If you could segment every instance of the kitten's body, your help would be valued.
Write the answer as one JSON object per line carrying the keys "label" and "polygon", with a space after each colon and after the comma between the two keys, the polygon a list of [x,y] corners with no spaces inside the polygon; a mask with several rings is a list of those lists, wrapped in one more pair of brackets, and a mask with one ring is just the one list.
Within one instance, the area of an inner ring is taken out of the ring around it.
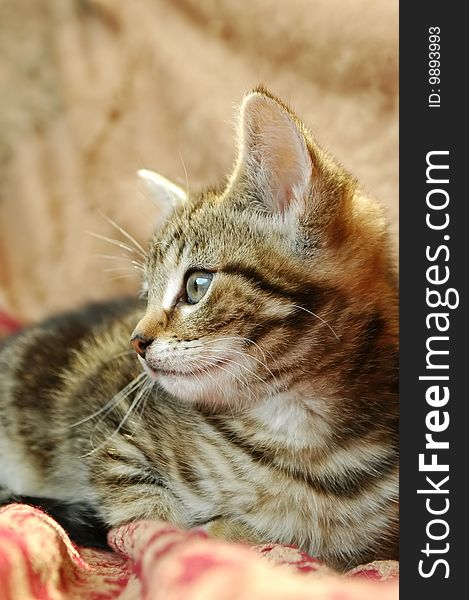
{"label": "kitten's body", "polygon": [[[88,502],[110,526],[145,517],[167,519],[184,527],[211,522],[210,530],[226,537],[291,543],[338,566],[397,556],[398,482],[397,426],[397,307],[395,278],[391,269],[381,215],[375,205],[361,196],[354,180],[320,151],[299,122],[280,104],[266,93],[253,93],[245,101],[242,120],[243,136],[238,166],[225,191],[208,191],[177,207],[154,240],[145,262],[149,294],[147,307],[140,301],[124,301],[91,309],[37,326],[14,338],[0,354],[0,498],[15,494]],[[204,297],[193,304],[183,295],[188,273],[201,271],[215,274]],[[133,339],[142,359],[128,352],[130,334],[139,320]],[[115,395],[136,378],[125,395]],[[142,375],[141,361],[154,378]]]}

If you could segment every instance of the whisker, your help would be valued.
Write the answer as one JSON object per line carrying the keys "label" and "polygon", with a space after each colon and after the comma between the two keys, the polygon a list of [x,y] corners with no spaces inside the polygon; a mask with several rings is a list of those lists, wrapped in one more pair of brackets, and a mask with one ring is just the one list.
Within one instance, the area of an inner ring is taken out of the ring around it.
{"label": "whisker", "polygon": [[110,272],[123,271],[132,272],[133,274],[134,271],[143,272],[143,269],[140,267],[136,267],[135,265],[128,267],[112,267],[108,268],[108,267],[102,269],[103,272]]}
{"label": "whisker", "polygon": [[[264,360],[266,360],[265,352],[257,343],[250,339],[245,337],[240,337],[240,339],[247,342],[252,344],[253,345],[262,353]],[[267,350],[268,355],[270,356],[272,360],[276,360],[274,356],[271,352]]]}
{"label": "whisker", "polygon": [[[135,397],[126,411],[118,426],[111,435],[106,438],[101,444],[82,456],[82,457],[86,457],[90,456],[105,446],[106,443],[120,431],[134,409],[142,399],[148,390],[147,386],[149,381],[148,377],[146,373],[143,373],[136,378],[137,380],[142,374],[148,379],[138,383],[133,390],[125,395],[125,398],[129,396],[131,392],[137,390]],[[93,445],[91,438],[97,427],[102,420],[114,407],[111,407],[95,426],[90,437],[90,444]],[[149,382],[153,385],[153,382]]]}
{"label": "whisker", "polygon": [[[142,254],[131,246],[121,241],[87,230],[84,232],[100,240],[105,241],[126,251],[130,253],[135,253]],[[146,257],[143,254],[142,257]]]}
{"label": "whisker", "polygon": [[[195,362],[197,363],[193,366],[200,367],[201,367],[204,374],[208,376],[215,384],[221,391],[223,396],[226,398],[226,392],[209,372],[206,364],[198,361]],[[195,377],[199,384],[203,387],[203,384],[201,384],[200,380],[196,373],[195,374],[194,369],[192,369],[191,374],[192,377]]]}
{"label": "whisker", "polygon": [[[215,363],[208,360],[203,363],[204,364],[208,367],[211,367],[216,366],[216,368],[224,371],[228,373],[229,374],[243,385],[249,389],[249,385],[246,381],[242,381],[239,377],[225,367],[221,365],[218,365]],[[203,357],[208,359],[213,358],[217,358],[215,357]],[[199,362],[203,360],[202,358],[198,358],[197,361],[200,361]],[[207,371],[206,374],[210,376],[210,375]],[[202,361],[200,364],[202,365]]]}
{"label": "whisker", "polygon": [[[269,367],[262,361],[256,357],[251,355],[246,355],[250,358],[254,360],[262,366],[271,376],[275,382],[278,387],[279,383],[276,377]],[[229,352],[238,354],[242,356],[247,356],[242,352],[233,348],[229,348]],[[203,345],[210,343],[212,341],[222,341],[229,338],[219,338],[215,340],[211,340],[207,342],[203,343]],[[237,339],[236,337],[232,339]],[[239,366],[244,366],[243,364]],[[240,339],[242,338],[237,338]],[[264,358],[265,360],[265,355]]]}
{"label": "whisker", "polygon": [[107,439],[104,443],[106,443],[120,431],[130,416],[132,412],[137,406],[144,396],[148,390],[144,387],[137,392],[134,399],[131,404],[118,426],[112,434]]}
{"label": "whisker", "polygon": [[113,281],[132,278],[132,276],[129,272],[128,274],[120,275],[112,277],[107,278],[106,280],[110,282]]}
{"label": "whisker", "polygon": [[[262,361],[256,357],[254,356],[249,355],[249,359],[250,358],[254,360],[265,369],[267,373],[271,376],[277,386],[281,386],[280,385],[276,377],[270,368]],[[242,352],[234,349],[230,349],[230,352],[233,352],[242,356],[246,355]]]}
{"label": "whisker", "polygon": [[[124,400],[136,390],[141,386],[142,386],[144,382],[140,382],[131,389],[127,390],[127,393],[121,397],[117,398],[115,402],[110,405],[107,403],[102,409],[106,409],[99,420],[94,427],[93,432],[95,431],[97,427],[103,420],[105,418],[120,404],[120,402]],[[99,415],[100,411],[92,415],[87,419],[92,418]]]}
{"label": "whisker", "polygon": [[[221,392],[221,396],[222,396],[224,400],[227,400],[227,393],[226,389],[221,387],[221,386],[212,375],[208,372],[208,368],[204,368],[203,367],[203,365],[200,365],[203,369],[203,372],[214,382],[216,386]],[[232,406],[228,403],[227,405],[229,412],[231,416],[234,416],[234,411]],[[198,380],[200,384],[200,380],[196,377]]]}
{"label": "whisker", "polygon": [[[235,337],[227,338],[223,337],[221,338],[217,338],[203,342],[202,341],[202,345],[207,345],[211,343],[233,339],[236,340],[240,340],[244,339],[247,340],[247,338],[239,338]],[[249,358],[251,358],[255,360],[268,370],[269,370],[266,364],[262,361],[256,357],[248,354]],[[239,350],[230,347],[228,350],[230,352],[234,352],[241,355],[245,356],[246,354]],[[256,343],[256,345],[262,353],[265,361],[266,359],[265,354],[260,347]]]}
{"label": "whisker", "polygon": [[[243,369],[249,373],[254,377],[273,391],[275,391],[273,387],[267,382],[254,372],[244,365],[232,359],[230,359],[228,364],[230,363],[234,365],[238,366]],[[216,360],[220,360],[220,356],[215,356],[205,355],[205,358],[211,358]],[[221,368],[220,364],[219,366],[218,364],[217,368]]]}
{"label": "whisker", "polygon": [[142,420],[146,405],[151,394],[151,392],[154,386],[154,382],[150,380],[149,380],[148,384],[149,384],[146,391],[141,404],[141,408],[138,417],[141,421]]}
{"label": "whisker", "polygon": [[136,377],[105,404],[101,408],[90,415],[74,423],[70,424],[70,427],[76,427],[98,416],[107,410],[104,416],[105,416],[119,403],[143,383],[144,380],[149,376],[145,373],[141,373]]}
{"label": "whisker", "polygon": [[93,254],[92,257],[99,258],[108,260],[121,261],[130,262],[130,264],[134,265],[141,268],[143,271],[144,265],[142,261],[135,260],[123,254],[119,255],[97,254]]}
{"label": "whisker", "polygon": [[129,240],[142,255],[145,256],[145,250],[136,239],[127,232],[124,228],[119,225],[112,219],[108,216],[103,213],[102,211],[98,210],[98,213],[106,220],[116,229]]}
{"label": "whisker", "polygon": [[[224,389],[208,371],[208,367],[213,366],[212,362],[203,361],[203,359],[198,358],[196,361],[196,365],[202,367],[203,372],[210,378],[221,391],[224,398],[227,399],[226,389]],[[249,397],[245,396],[249,401],[252,397],[252,391],[249,387],[247,383],[238,378],[233,372],[219,365],[218,368],[222,369],[241,383],[249,392]],[[200,381],[197,377],[197,379],[200,384]],[[206,368],[203,367],[206,366]]]}
{"label": "whisker", "polygon": [[341,342],[340,338],[339,337],[334,330],[327,321],[326,321],[321,317],[315,313],[301,306],[296,305],[292,305],[293,307],[304,311],[315,317],[321,321],[321,322],[327,326],[336,338],[339,343]]}
{"label": "whisker", "polygon": [[186,185],[186,192],[188,199],[190,195],[188,176],[187,170],[181,153],[178,149],[178,151],[179,157],[182,164],[185,175]]}
{"label": "whisker", "polygon": [[[217,338],[203,342],[205,344],[221,341],[235,340],[240,342],[244,341],[250,343],[256,347],[260,352],[263,356],[264,360],[266,360],[265,352],[257,343],[250,339],[245,337],[239,336],[225,336]],[[271,352],[267,350],[267,354],[274,360],[276,359]]]}

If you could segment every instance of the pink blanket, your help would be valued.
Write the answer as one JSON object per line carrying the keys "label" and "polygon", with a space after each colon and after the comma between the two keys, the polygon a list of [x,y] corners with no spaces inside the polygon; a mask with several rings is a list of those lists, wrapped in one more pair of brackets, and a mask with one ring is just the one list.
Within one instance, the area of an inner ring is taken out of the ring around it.
{"label": "pink blanket", "polygon": [[59,600],[63,599],[104,600],[118,598],[124,600],[277,600],[377,600],[394,600],[398,598],[397,563],[391,561],[377,562],[357,568],[341,576],[314,559],[293,548],[271,544],[251,548],[210,539],[200,530],[182,531],[165,523],[153,521],[142,521],[113,530],[108,534],[112,552],[74,546],[62,528],[50,517],[38,509],[20,504],[12,504],[0,509],[0,600]]}

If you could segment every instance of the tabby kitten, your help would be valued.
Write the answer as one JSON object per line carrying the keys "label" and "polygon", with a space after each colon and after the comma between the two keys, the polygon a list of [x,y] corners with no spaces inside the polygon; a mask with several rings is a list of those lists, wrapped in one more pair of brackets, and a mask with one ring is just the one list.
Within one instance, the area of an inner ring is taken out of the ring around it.
{"label": "tabby kitten", "polygon": [[305,127],[283,103],[261,88],[244,97],[239,123],[239,157],[226,186],[189,197],[175,185],[148,170],[139,173],[161,206],[161,219],[144,261],[146,300],[125,300],[92,306],[25,330],[5,344],[0,355],[0,497],[27,495],[73,504],[79,502],[94,510],[109,527],[144,518],[165,519],[185,528],[203,524],[209,532],[226,538],[291,543],[339,568],[397,556],[398,514],[398,315],[396,283],[381,208],[363,195],[354,179],[319,147]]}

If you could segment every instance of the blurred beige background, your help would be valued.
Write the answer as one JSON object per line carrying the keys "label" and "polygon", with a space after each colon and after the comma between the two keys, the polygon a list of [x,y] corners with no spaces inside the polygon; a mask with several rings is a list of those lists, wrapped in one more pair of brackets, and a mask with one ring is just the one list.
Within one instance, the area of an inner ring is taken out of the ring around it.
{"label": "blurred beige background", "polygon": [[398,229],[397,32],[398,6],[396,0],[131,0],[0,0],[0,308],[26,322],[89,300],[138,290],[138,280],[131,272],[105,270],[126,267],[127,262],[102,259],[96,254],[120,255],[120,250],[88,235],[87,230],[126,241],[100,214],[100,210],[124,227],[143,245],[151,233],[155,209],[136,188],[135,171],[142,167],[152,168],[186,187],[186,174],[190,190],[219,181],[230,169],[235,156],[233,114],[244,93],[261,82],[287,102],[311,128],[319,141],[361,180],[367,192],[385,204],[396,246]]}

